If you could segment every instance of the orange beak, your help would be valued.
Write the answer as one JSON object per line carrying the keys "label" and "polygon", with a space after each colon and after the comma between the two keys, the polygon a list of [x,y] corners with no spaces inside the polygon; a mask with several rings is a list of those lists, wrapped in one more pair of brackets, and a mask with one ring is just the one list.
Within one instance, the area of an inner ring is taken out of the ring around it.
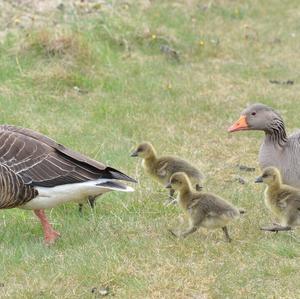
{"label": "orange beak", "polygon": [[246,116],[245,115],[241,115],[239,119],[230,127],[228,128],[228,132],[233,132],[243,130],[247,130],[248,128],[248,124],[246,120]]}

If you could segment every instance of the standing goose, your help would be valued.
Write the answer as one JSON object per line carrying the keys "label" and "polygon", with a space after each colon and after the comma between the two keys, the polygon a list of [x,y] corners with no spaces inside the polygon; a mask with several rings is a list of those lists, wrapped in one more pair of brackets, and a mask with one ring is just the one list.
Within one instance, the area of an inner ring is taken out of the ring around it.
{"label": "standing goose", "polygon": [[118,181],[121,180],[135,182],[135,180],[115,169],[104,165],[81,154],[69,149],[49,138],[37,132],[28,129],[7,125],[1,125],[0,131],[0,209],[16,208],[29,209],[34,210],[34,212],[41,222],[43,228],[45,243],[49,244],[53,243],[61,235],[55,231],[47,219],[44,210],[46,208],[52,208],[60,204],[71,201],[79,202],[86,201],[89,196],[96,196],[112,190],[129,192],[134,190]]}
{"label": "standing goose", "polygon": [[271,166],[278,168],[282,176],[283,183],[300,188],[300,133],[296,133],[288,137],[285,130],[285,126],[280,114],[273,109],[263,104],[253,104],[247,108],[242,112],[240,118],[227,130],[230,132],[234,132],[244,130],[259,130],[265,132],[265,137],[260,149],[259,156],[259,163],[261,169]]}

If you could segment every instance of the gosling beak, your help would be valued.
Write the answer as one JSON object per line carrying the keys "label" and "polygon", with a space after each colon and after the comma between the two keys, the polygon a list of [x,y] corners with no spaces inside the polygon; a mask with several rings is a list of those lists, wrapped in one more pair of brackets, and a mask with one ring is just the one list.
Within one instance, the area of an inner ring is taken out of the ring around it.
{"label": "gosling beak", "polygon": [[246,130],[249,129],[248,124],[246,118],[246,116],[245,115],[241,115],[239,119],[231,126],[228,128],[228,132],[233,132],[242,130]]}
{"label": "gosling beak", "polygon": [[262,176],[260,176],[256,178],[255,183],[263,183],[263,179]]}
{"label": "gosling beak", "polygon": [[172,188],[171,183],[167,183],[169,184],[165,185],[165,188],[170,189]]}
{"label": "gosling beak", "polygon": [[130,155],[130,157],[137,157],[138,155],[138,151],[137,150],[133,151]]}

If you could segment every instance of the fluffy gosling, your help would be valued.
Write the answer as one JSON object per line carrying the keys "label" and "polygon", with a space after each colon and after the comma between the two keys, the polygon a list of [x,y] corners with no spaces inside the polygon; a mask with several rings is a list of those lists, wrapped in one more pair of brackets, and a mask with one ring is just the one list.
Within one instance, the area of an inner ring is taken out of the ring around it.
{"label": "fluffy gosling", "polygon": [[222,228],[227,242],[231,241],[228,231],[227,226],[230,222],[238,218],[244,211],[237,208],[220,197],[211,193],[193,190],[191,183],[187,175],[181,171],[172,175],[169,182],[166,187],[179,191],[179,204],[188,217],[189,225],[187,229],[177,234],[172,230],[169,232],[178,237],[185,237],[194,232],[200,227],[204,227],[209,229]]}
{"label": "fluffy gosling", "polygon": [[269,167],[264,169],[261,176],[256,179],[255,183],[265,183],[267,186],[265,190],[265,196],[264,200],[267,207],[279,220],[280,224],[274,223],[272,227],[266,227],[260,228],[263,230],[276,232],[281,231],[287,231],[292,229],[293,227],[300,226],[300,189],[295,188],[291,186],[283,184],[282,181],[281,175],[278,169],[274,167]]}
{"label": "fluffy gosling", "polygon": [[[139,157],[143,159],[142,164],[143,167],[148,174],[161,184],[165,186],[169,182],[170,178],[174,173],[179,172],[185,172],[195,187],[195,189],[199,191],[202,189],[201,182],[203,176],[201,172],[187,161],[175,156],[162,156],[158,157],[155,149],[151,143],[147,142],[141,144],[131,153],[131,157]],[[172,187],[170,190],[169,198],[172,202],[175,191]]]}

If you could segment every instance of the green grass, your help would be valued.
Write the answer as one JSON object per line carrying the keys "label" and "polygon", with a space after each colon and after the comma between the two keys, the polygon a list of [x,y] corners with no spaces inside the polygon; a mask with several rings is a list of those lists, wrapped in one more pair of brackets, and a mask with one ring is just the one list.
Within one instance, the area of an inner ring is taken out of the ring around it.
{"label": "green grass", "polygon": [[[121,298],[300,298],[300,232],[270,234],[259,231],[259,226],[270,223],[273,218],[263,205],[263,188],[253,183],[255,176],[259,174],[257,156],[262,134],[251,132],[229,135],[226,130],[248,103],[263,102],[279,110],[283,114],[289,132],[300,126],[298,97],[300,93],[299,76],[299,5],[297,0],[281,1],[208,1],[207,5],[194,1],[150,1],[114,2],[112,7],[89,14],[80,13],[63,20],[59,11],[51,16],[61,23],[56,27],[35,27],[30,30],[18,30],[8,35],[0,46],[0,122],[23,126],[37,130],[72,148],[119,169],[138,179],[140,183],[133,194],[111,193],[99,198],[94,213],[85,206],[84,217],[80,218],[75,204],[70,204],[48,211],[49,218],[63,236],[53,247],[44,248],[41,228],[33,213],[16,209],[1,211],[0,226],[1,275],[0,298],[99,298],[99,294],[92,294],[92,288],[110,287],[110,297]],[[159,153],[177,154],[190,160],[200,167],[206,176],[205,189],[216,193],[247,210],[247,214],[229,229],[234,240],[230,245],[224,242],[222,232],[201,230],[183,240],[175,240],[168,233],[166,228],[178,226],[179,207],[165,207],[163,203],[168,192],[143,174],[139,161],[128,157],[135,144],[144,140],[152,141]],[[166,44],[176,49],[180,56],[180,63],[160,52],[160,46]],[[256,173],[245,173],[236,169],[238,163],[256,167]],[[270,84],[269,80],[295,80],[292,86]],[[237,175],[247,180],[245,186],[237,183]],[[75,86],[85,93],[76,92]]]}

